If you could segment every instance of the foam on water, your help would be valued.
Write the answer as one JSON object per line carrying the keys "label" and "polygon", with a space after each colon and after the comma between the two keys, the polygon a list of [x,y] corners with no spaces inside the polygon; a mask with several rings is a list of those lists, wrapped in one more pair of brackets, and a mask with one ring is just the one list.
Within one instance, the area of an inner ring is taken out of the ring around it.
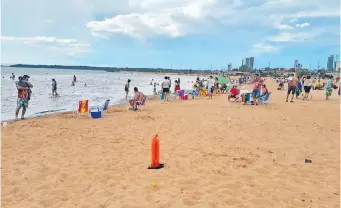
{"label": "foam on water", "polygon": [[[1,120],[9,120],[14,118],[17,96],[17,91],[15,84],[17,77],[27,74],[31,77],[29,81],[34,85],[26,116],[33,116],[51,113],[75,110],[79,100],[88,99],[90,106],[103,105],[106,99],[110,99],[110,105],[115,104],[126,103],[125,98],[124,85],[128,79],[132,79],[129,96],[133,97],[133,88],[136,86],[139,90],[147,95],[153,95],[153,86],[149,84],[153,78],[155,82],[161,83],[165,75],[148,73],[124,72],[114,72],[79,70],[51,69],[38,69],[20,68],[2,67],[1,78]],[[166,75],[171,77],[173,89],[175,79],[181,78],[181,88],[190,89],[192,86],[192,81],[195,81],[196,76]],[[52,98],[52,78],[57,80],[59,97]],[[74,75],[78,78],[75,86],[70,86]],[[10,78],[12,71],[16,77],[15,81]],[[161,90],[161,86],[157,86],[157,91]],[[84,86],[85,82],[87,86]]]}

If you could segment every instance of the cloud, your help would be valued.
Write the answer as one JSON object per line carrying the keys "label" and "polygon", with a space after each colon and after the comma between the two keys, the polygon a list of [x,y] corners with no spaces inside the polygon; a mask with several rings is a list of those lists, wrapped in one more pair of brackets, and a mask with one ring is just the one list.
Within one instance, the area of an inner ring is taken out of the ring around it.
{"label": "cloud", "polygon": [[296,24],[296,28],[300,28],[309,27],[310,25],[310,23],[304,22],[306,23]]}
{"label": "cloud", "polygon": [[42,47],[49,50],[60,51],[72,56],[78,54],[85,53],[89,53],[90,51],[89,49],[90,45],[88,44],[83,44],[74,39],[60,39],[53,37],[35,36],[37,37],[26,37],[6,36],[0,36],[0,40],[3,41],[9,41],[16,42],[35,47]]}
{"label": "cloud", "polygon": [[280,50],[276,47],[268,44],[261,43],[257,43],[259,44],[254,44],[253,47],[253,51],[259,54],[260,53],[268,53],[277,52]]}
{"label": "cloud", "polygon": [[43,21],[46,23],[52,23],[54,21],[47,19]]}
{"label": "cloud", "polygon": [[276,36],[272,36],[268,37],[268,40],[274,42],[302,42],[306,41],[311,40],[318,36],[321,33],[314,31],[309,31],[307,32],[297,32],[293,33],[283,32]]}
{"label": "cloud", "polygon": [[290,30],[294,29],[292,26],[284,24],[282,24],[278,26],[278,29],[283,30]]}
{"label": "cloud", "polygon": [[172,1],[160,0],[141,0],[143,1],[130,0],[130,5],[137,10],[141,10],[142,12],[119,15],[103,20],[95,21],[91,21],[86,24],[86,27],[89,28],[94,36],[105,37],[116,34],[123,34],[135,38],[151,37],[159,35],[171,37],[177,37],[185,35],[190,32],[188,25],[189,22],[198,22],[203,21],[205,17],[209,16],[210,7],[214,6],[217,2],[216,0],[176,0]]}

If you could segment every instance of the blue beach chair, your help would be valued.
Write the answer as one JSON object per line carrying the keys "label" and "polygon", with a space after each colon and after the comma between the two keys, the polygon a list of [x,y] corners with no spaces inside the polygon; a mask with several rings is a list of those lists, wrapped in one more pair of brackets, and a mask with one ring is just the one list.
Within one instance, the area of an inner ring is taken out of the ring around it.
{"label": "blue beach chair", "polygon": [[265,96],[260,97],[260,100],[262,104],[266,104],[269,103],[269,100],[271,93],[269,93],[269,92],[264,95]]}

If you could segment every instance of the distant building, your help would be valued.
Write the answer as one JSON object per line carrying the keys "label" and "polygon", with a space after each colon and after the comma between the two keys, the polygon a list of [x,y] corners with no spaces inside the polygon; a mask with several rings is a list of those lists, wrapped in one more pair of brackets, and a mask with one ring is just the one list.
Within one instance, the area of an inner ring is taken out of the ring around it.
{"label": "distant building", "polygon": [[254,57],[250,57],[250,60],[249,67],[253,69],[254,67]]}
{"label": "distant building", "polygon": [[241,66],[245,65],[244,64],[244,59],[242,59],[242,65]]}
{"label": "distant building", "polygon": [[328,58],[327,65],[327,70],[333,70],[334,69],[333,64],[334,66],[334,55],[330,55]]}
{"label": "distant building", "polygon": [[297,66],[298,71],[299,70],[302,69],[302,64],[299,63]]}
{"label": "distant building", "polygon": [[232,63],[228,64],[228,71],[231,71],[232,69],[232,64],[230,64]]}
{"label": "distant building", "polygon": [[245,58],[245,65],[249,67],[250,65],[250,58]]}
{"label": "distant building", "polygon": [[297,71],[299,62],[297,61],[299,60],[294,60],[294,67],[295,71]]}
{"label": "distant building", "polygon": [[336,64],[335,70],[339,72],[340,72],[340,61],[337,61]]}

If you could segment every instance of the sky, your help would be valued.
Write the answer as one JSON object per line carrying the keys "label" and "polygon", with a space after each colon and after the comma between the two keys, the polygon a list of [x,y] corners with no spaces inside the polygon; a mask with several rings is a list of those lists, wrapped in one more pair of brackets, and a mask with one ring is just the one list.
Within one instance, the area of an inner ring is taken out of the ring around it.
{"label": "sky", "polygon": [[274,67],[293,67],[295,58],[306,68],[316,68],[319,62],[320,67],[326,67],[328,55],[340,55],[340,0],[125,0],[32,0],[28,1],[18,0],[1,0],[1,64],[23,63],[34,64],[85,65],[96,66],[129,67],[191,68],[196,69],[216,68],[220,69],[226,68],[230,62],[233,68],[239,67],[245,57],[255,56],[255,68]]}

